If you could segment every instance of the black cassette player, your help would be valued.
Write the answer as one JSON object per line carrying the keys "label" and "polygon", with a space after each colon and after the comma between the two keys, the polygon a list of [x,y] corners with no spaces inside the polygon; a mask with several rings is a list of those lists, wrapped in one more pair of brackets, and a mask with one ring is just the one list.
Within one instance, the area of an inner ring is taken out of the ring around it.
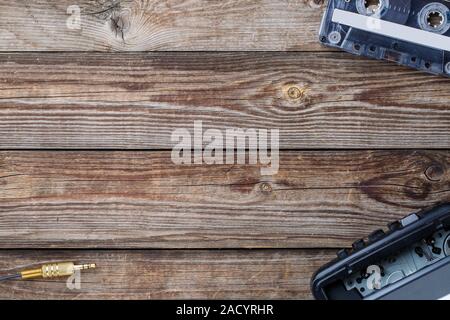
{"label": "black cassette player", "polygon": [[389,224],[386,230],[377,230],[366,238],[354,242],[351,249],[344,249],[338,252],[336,259],[321,268],[313,277],[311,285],[313,294],[316,299],[327,300],[429,300],[450,300],[450,204],[442,204],[433,208],[411,214],[400,220]]}

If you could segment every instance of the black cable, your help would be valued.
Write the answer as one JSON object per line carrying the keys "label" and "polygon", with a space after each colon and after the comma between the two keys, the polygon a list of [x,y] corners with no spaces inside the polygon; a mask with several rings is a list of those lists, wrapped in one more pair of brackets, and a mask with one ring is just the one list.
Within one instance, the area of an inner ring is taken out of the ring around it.
{"label": "black cable", "polygon": [[14,274],[12,275],[0,276],[0,282],[3,281],[11,280],[16,279],[22,278],[20,274]]}

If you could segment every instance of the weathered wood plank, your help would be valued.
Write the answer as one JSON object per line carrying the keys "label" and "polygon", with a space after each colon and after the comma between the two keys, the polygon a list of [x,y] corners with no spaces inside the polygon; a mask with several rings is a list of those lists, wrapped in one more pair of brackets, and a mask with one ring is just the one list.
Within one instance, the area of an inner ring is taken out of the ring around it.
{"label": "weathered wood plank", "polygon": [[390,222],[425,206],[450,200],[450,151],[338,151],[281,152],[279,173],[273,176],[261,176],[260,166],[242,165],[172,165],[170,152],[10,152],[0,152],[0,248],[239,248],[313,248],[350,246],[351,242]]}
{"label": "weathered wood plank", "polygon": [[310,277],[318,267],[332,259],[334,252],[319,250],[264,250],[198,251],[194,250],[182,251],[55,251],[32,250],[34,251],[0,251],[0,270],[6,273],[16,269],[48,262],[60,261],[97,262],[98,268],[81,274],[81,290],[69,290],[66,286],[65,280],[38,280],[26,282],[17,281],[0,283],[0,299],[294,299],[311,298],[309,286]]}
{"label": "weathered wood plank", "polygon": [[[165,51],[181,50],[186,51],[195,51],[312,50],[323,49],[318,42],[318,30],[324,5],[322,0],[144,0],[105,0],[101,1],[87,0],[70,1],[66,0],[36,0],[32,1],[0,0],[0,51],[111,51],[115,50],[138,51],[158,50]],[[78,21],[76,11],[80,13]]]}
{"label": "weathered wood plank", "polygon": [[195,53],[115,54],[30,54],[0,54],[0,148],[60,148],[165,149],[174,147],[169,137],[175,129],[186,128],[192,131],[195,120],[202,120],[204,129],[224,129],[232,126],[241,128],[280,129],[280,148],[449,148],[450,141],[450,79],[435,77],[387,63],[356,58],[346,54],[328,53],[301,54],[297,53]]}

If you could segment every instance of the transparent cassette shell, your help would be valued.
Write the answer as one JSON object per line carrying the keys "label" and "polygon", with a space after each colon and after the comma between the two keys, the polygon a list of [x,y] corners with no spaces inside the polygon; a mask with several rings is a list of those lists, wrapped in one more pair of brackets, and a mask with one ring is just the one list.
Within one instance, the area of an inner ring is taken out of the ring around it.
{"label": "transparent cassette shell", "polygon": [[[423,71],[439,75],[450,76],[450,53],[447,49],[450,45],[450,2],[443,0],[438,1],[412,0],[329,0],[328,6],[323,18],[320,30],[320,41],[325,45],[341,49],[353,54],[383,60],[388,60]],[[399,25],[408,27],[409,39],[417,37],[420,41],[410,42],[404,38],[390,35],[392,31],[384,33],[380,31],[374,32],[370,27],[361,29],[354,27],[351,22],[333,22],[334,11],[345,11],[360,15],[369,22],[380,20],[390,22],[389,26]],[[427,38],[437,38],[439,43],[443,44],[442,49],[430,44]]]}

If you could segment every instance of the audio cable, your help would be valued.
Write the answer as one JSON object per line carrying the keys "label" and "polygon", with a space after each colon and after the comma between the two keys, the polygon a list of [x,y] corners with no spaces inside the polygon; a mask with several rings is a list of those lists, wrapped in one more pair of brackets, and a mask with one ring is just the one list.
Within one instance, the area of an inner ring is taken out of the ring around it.
{"label": "audio cable", "polygon": [[96,268],[96,264],[85,264],[77,265],[73,262],[61,262],[57,263],[53,263],[45,264],[39,268],[24,270],[15,274],[0,276],[0,281],[17,280],[26,280],[42,278],[44,279],[64,277],[72,276],[75,272],[83,270],[92,269]]}

